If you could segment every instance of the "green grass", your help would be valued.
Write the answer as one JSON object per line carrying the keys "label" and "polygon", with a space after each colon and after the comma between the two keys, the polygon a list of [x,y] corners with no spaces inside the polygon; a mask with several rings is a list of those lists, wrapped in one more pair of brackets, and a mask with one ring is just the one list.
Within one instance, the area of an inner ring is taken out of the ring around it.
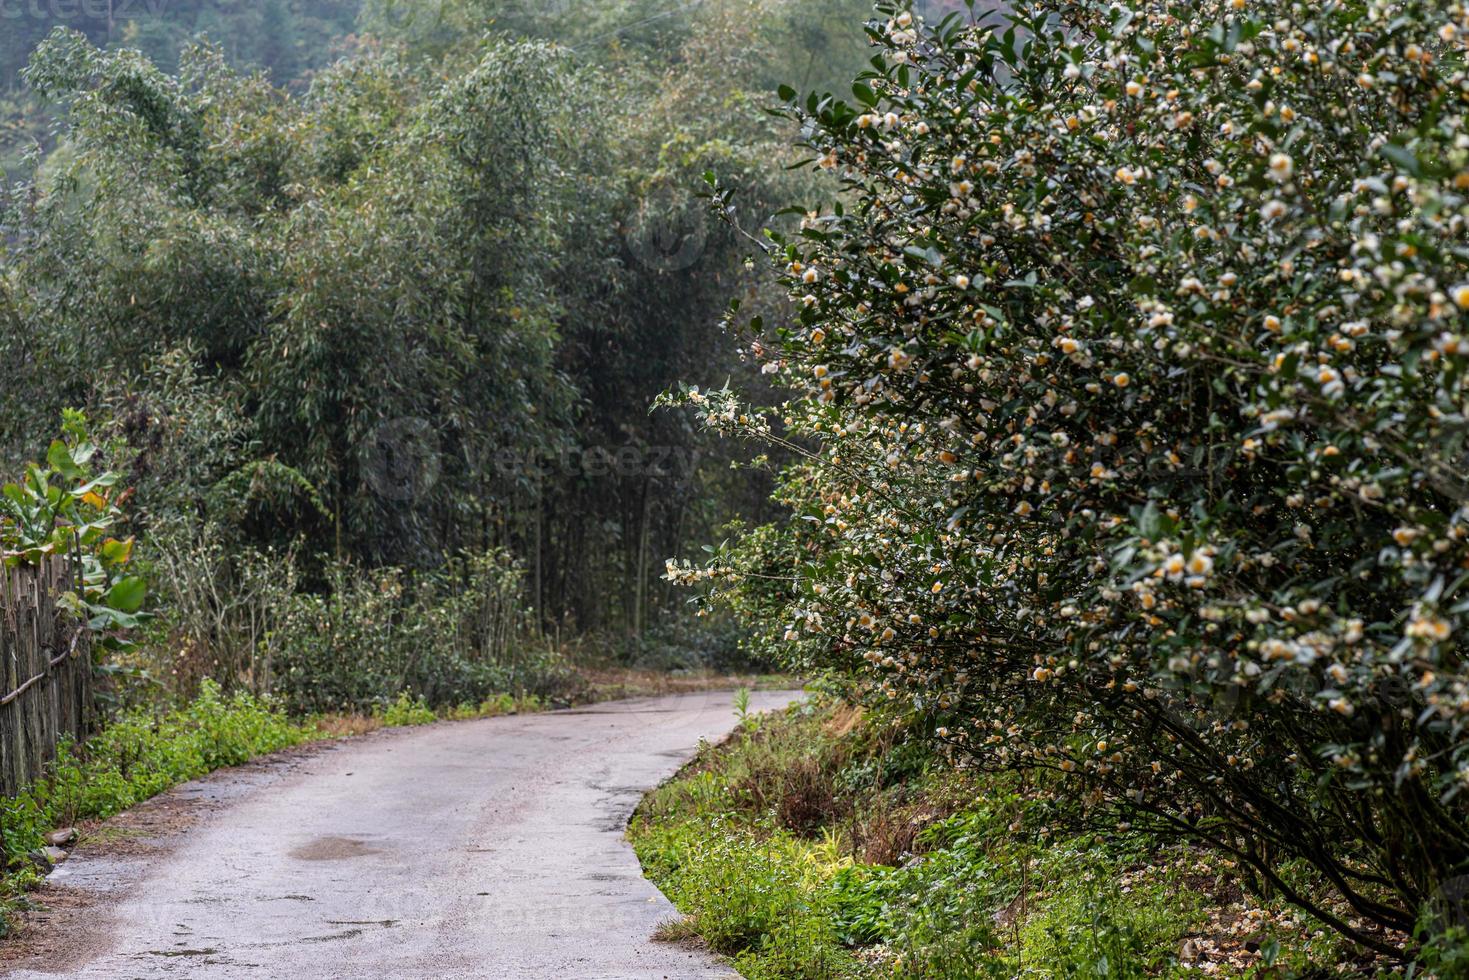
{"label": "green grass", "polygon": [[[683,774],[645,798],[629,835],[646,871],[686,917],[663,930],[669,938],[698,933],[751,980],[905,978],[916,980],[1196,977],[1196,950],[1209,949],[1215,977],[1291,977],[1348,959],[1337,942],[1278,905],[1262,906],[1244,898],[1228,865],[1190,848],[1134,835],[1083,829],[1079,806],[1028,791],[1018,778],[954,770],[906,739],[894,722],[826,704],[809,704],[746,724],[723,746],[705,746]],[[1263,947],[1264,957],[1247,951],[1246,937]]]}

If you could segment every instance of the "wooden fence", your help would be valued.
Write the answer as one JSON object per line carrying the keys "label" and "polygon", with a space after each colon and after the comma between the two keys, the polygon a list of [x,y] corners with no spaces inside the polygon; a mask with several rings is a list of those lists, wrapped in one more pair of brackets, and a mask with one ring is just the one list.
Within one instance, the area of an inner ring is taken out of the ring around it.
{"label": "wooden fence", "polygon": [[79,741],[88,734],[94,713],[89,632],[72,615],[58,607],[58,598],[75,587],[73,563],[55,558],[37,567],[0,568],[0,797],[16,796],[55,758],[59,741],[67,735]]}

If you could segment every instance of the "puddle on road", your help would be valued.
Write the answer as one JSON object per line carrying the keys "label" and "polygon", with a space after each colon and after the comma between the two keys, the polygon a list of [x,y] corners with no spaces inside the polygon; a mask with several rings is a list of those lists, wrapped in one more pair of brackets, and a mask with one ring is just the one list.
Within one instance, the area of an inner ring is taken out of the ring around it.
{"label": "puddle on road", "polygon": [[299,860],[312,861],[328,861],[345,860],[380,853],[380,850],[359,839],[354,838],[329,836],[316,839],[291,851],[289,855]]}

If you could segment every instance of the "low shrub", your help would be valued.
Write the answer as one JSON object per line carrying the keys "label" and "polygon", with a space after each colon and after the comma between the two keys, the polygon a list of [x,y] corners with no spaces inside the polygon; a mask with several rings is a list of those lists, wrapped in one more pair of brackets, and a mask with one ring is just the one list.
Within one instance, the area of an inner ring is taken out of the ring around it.
{"label": "low shrub", "polygon": [[[696,932],[752,978],[914,978],[918,980],[1183,976],[1206,966],[1214,976],[1307,976],[1328,966],[1348,976],[1354,961],[1339,937],[1280,903],[1254,904],[1243,899],[1236,868],[1197,849],[1141,832],[1104,834],[1084,829],[1075,805],[1058,804],[1052,790],[1014,775],[950,769],[933,753],[895,780],[857,780],[844,790],[841,776],[878,759],[904,719],[870,714],[854,722],[850,708],[827,703],[796,707],[717,747],[706,746],[684,773],[645,798],[630,833],[645,870],[688,918],[671,933]],[[805,759],[835,791],[829,814],[816,822],[776,805],[792,787],[780,764]],[[885,864],[863,859],[862,854],[883,847],[873,828],[905,827],[904,843]]]}
{"label": "low shrub", "polygon": [[124,520],[127,492],[117,490],[121,478],[114,472],[94,472],[98,448],[92,441],[86,416],[77,410],[63,413],[61,437],[51,442],[43,463],[28,463],[20,480],[0,486],[0,570],[23,565],[37,565],[63,555],[72,561],[77,585],[68,608],[93,631],[94,648],[109,651],[127,646],[123,635],[143,622],[140,612],[149,588],[145,580],[131,571],[135,540],[115,538]]}
{"label": "low shrub", "polygon": [[834,776],[836,771],[819,757],[781,759],[773,758],[751,760],[748,772],[731,786],[732,793],[751,810],[770,813],[778,825],[798,834],[811,834],[839,814],[838,789]]}
{"label": "low shrub", "polygon": [[272,643],[276,650],[277,689],[293,712],[306,713],[347,710],[370,712],[388,706],[404,692],[436,709],[508,695],[512,700],[568,698],[578,687],[572,667],[529,623],[530,611],[524,606],[520,569],[502,552],[458,558],[436,572],[411,575],[396,569],[368,570],[332,563],[324,594],[299,593],[292,596]]}
{"label": "low shrub", "polygon": [[722,674],[760,674],[774,672],[775,661],[768,652],[752,643],[752,635],[748,627],[730,615],[697,616],[685,614],[665,616],[652,624],[639,637],[621,640],[615,650],[617,660],[636,669],[675,672],[712,672]]}
{"label": "low shrub", "polygon": [[405,691],[395,700],[387,704],[378,714],[384,725],[390,727],[423,725],[430,724],[438,720],[437,714],[421,699],[414,699]]}
{"label": "low shrub", "polygon": [[742,974],[752,979],[836,976],[832,963],[851,959],[840,947],[834,919],[825,912],[819,870],[807,859],[805,846],[789,833],[777,832],[757,840],[717,821],[703,826],[682,821],[664,826],[648,826],[635,837],[636,848],[649,872],[713,949],[731,957]]}

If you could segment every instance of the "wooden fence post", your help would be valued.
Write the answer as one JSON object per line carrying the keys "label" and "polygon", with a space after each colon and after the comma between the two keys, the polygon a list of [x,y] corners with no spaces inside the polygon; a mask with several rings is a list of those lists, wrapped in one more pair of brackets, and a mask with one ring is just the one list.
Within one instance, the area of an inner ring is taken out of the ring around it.
{"label": "wooden fence post", "polygon": [[35,567],[0,568],[0,796],[11,797],[20,793],[55,760],[58,745],[64,737],[79,742],[89,734],[94,718],[90,635],[85,625],[57,603],[62,595],[77,589],[79,570],[72,560],[52,558]]}

